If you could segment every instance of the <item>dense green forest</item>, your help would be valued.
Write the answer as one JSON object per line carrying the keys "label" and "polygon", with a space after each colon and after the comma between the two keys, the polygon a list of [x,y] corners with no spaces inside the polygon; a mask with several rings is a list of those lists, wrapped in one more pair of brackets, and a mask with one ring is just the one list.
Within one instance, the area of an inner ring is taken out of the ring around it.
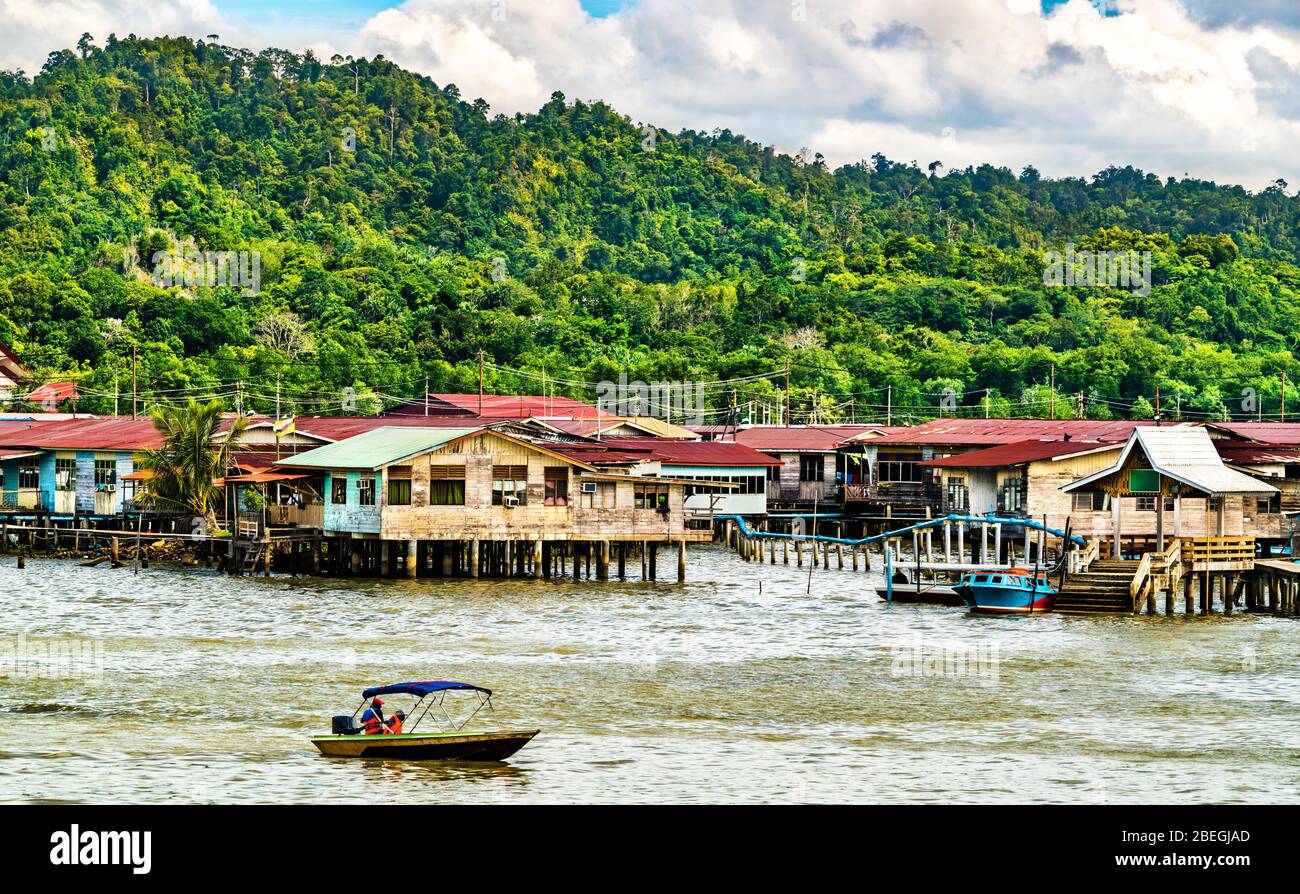
{"label": "dense green forest", "polygon": [[[1055,179],[991,166],[950,170],[931,158],[899,164],[881,155],[833,170],[817,154],[786,155],[728,131],[667,133],[628,119],[602,103],[571,102],[558,93],[535,114],[505,116],[380,58],[324,60],[277,50],[252,53],[211,40],[110,38],[101,47],[87,34],[75,49],[52,53],[39,75],[0,71],[0,334],[43,380],[76,378],[85,412],[112,412],[117,390],[129,397],[134,352],[140,392],[149,402],[214,394],[262,411],[281,405],[302,412],[366,411],[429,390],[476,391],[481,350],[489,392],[560,393],[593,401],[601,380],[702,381],[720,421],[731,404],[774,407],[789,369],[796,420],[883,419],[888,402],[896,420],[951,414],[1115,416],[1150,416],[1158,387],[1166,414],[1195,418],[1279,414],[1283,371],[1295,381],[1300,295],[1300,201],[1281,180],[1260,192],[1114,166],[1090,178]],[[1077,250],[1152,252],[1149,295],[1122,288],[1044,285],[1044,255],[1070,244]],[[256,251],[261,288],[157,283],[159,252]],[[1243,388],[1256,389],[1260,408],[1241,403]]]}

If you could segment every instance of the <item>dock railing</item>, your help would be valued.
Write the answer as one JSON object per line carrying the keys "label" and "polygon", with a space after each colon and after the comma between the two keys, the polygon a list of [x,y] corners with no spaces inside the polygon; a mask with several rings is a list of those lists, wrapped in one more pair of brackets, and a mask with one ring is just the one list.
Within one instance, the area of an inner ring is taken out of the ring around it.
{"label": "dock railing", "polygon": [[1090,565],[1099,559],[1101,543],[1101,538],[1093,537],[1083,549],[1069,552],[1070,562],[1069,573],[1073,574],[1086,572]]}
{"label": "dock railing", "polygon": [[1168,588],[1175,587],[1181,574],[1183,547],[1180,539],[1175,539],[1161,552],[1145,552],[1130,584],[1130,593],[1133,603],[1133,612],[1137,614],[1142,604],[1152,598],[1157,586]]}
{"label": "dock railing", "polygon": [[1183,562],[1191,565],[1191,571],[1220,571],[1249,570],[1253,568],[1256,554],[1256,544],[1254,536],[1233,536],[1197,537],[1184,538],[1185,549],[1183,555]]}

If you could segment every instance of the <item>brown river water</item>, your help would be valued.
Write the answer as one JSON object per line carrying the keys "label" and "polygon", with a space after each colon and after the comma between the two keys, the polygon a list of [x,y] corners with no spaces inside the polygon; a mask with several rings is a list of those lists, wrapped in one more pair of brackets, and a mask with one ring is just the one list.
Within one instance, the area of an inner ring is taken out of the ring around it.
{"label": "brown river water", "polygon": [[[880,574],[822,569],[807,569],[745,563],[719,546],[692,548],[686,585],[667,582],[261,579],[159,565],[134,573],[35,557],[21,572],[7,555],[0,571],[0,802],[275,802],[470,803],[579,802],[1063,802],[1070,803],[1299,802],[1300,783],[1300,619],[1272,617],[975,617],[958,608],[883,604],[873,591]],[[494,714],[476,717],[471,728],[540,728],[542,733],[507,764],[427,764],[325,758],[307,739],[329,730],[329,715],[352,712],[368,684],[429,678],[467,680],[494,689]]]}

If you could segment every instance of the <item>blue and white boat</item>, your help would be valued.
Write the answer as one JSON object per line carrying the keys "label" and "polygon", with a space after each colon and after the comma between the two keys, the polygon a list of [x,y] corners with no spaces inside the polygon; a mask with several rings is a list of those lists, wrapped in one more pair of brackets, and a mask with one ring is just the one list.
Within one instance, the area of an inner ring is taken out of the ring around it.
{"label": "blue and white boat", "polygon": [[1052,610],[1053,599],[1057,592],[1049,583],[1045,575],[1032,572],[1024,568],[1012,568],[1005,571],[993,572],[973,572],[964,574],[959,583],[953,589],[973,612],[990,614],[1029,613]]}

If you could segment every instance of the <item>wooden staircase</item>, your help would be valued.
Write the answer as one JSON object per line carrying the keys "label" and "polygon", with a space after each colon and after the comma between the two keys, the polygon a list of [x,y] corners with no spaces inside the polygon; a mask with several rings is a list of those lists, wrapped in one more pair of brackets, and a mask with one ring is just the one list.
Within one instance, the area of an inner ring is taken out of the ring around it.
{"label": "wooden staircase", "polygon": [[252,546],[244,550],[242,556],[241,573],[247,574],[251,574],[255,573],[263,555],[263,544],[255,542]]}
{"label": "wooden staircase", "polygon": [[1087,572],[1077,572],[1067,576],[1064,586],[1053,601],[1054,611],[1066,613],[1131,613],[1133,609],[1132,584],[1141,561],[1111,558],[1092,562]]}

